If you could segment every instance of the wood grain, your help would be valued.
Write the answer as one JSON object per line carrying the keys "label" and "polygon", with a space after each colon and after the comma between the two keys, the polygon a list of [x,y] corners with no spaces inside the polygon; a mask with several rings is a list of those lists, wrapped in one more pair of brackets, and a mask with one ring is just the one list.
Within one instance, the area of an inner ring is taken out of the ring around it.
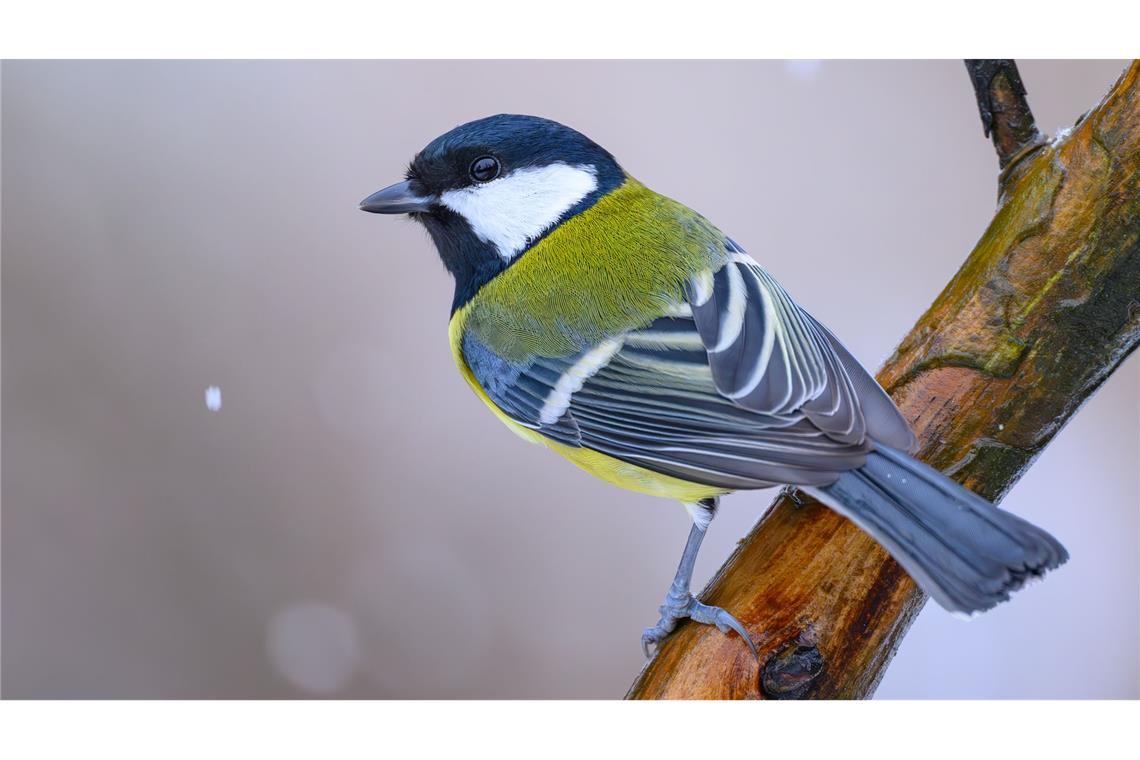
{"label": "wood grain", "polygon": [[[920,457],[989,499],[1000,500],[1061,428],[1140,341],[1140,63],[1133,62],[1105,98],[1064,139],[1040,146],[1012,178],[993,221],[961,268],[877,374],[921,439]],[[732,611],[749,631],[760,653],[759,669],[742,640],[711,627],[684,623],[662,646],[631,687],[627,698],[861,698],[870,696],[926,598],[904,571],[870,538],[843,517],[805,498],[801,507],[783,494],[717,573],[700,598]]]}

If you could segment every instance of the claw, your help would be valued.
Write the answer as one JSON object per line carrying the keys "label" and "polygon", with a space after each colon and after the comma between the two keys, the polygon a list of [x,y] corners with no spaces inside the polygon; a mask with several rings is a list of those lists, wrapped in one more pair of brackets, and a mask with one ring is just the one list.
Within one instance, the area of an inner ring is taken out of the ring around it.
{"label": "claw", "polygon": [[738,620],[721,608],[703,604],[697,601],[689,591],[696,557],[708,524],[715,512],[717,503],[715,499],[694,505],[686,504],[694,521],[676,574],[663,604],[659,609],[661,616],[656,625],[644,631],[642,638],[642,647],[646,657],[650,657],[649,644],[659,645],[675,627],[679,619],[690,618],[696,622],[716,625],[721,632],[735,631],[747,644],[758,664],[758,652],[747,632]]}
{"label": "claw", "polygon": [[689,611],[695,602],[691,595],[686,592],[682,594],[675,589],[671,589],[664,602],[659,608],[660,617],[657,623],[653,627],[645,629],[642,636],[642,648],[647,659],[651,657],[650,644],[658,646],[675,628],[678,621],[689,616]]}
{"label": "claw", "polygon": [[722,608],[702,604],[695,601],[690,612],[690,618],[697,622],[715,625],[721,632],[726,633],[730,630],[735,631],[738,635],[748,646],[755,660],[759,662],[758,652],[751,638],[741,623],[733,616]]}
{"label": "claw", "polygon": [[650,644],[658,646],[674,629],[678,621],[687,618],[699,623],[715,625],[721,632],[735,631],[748,646],[755,659],[759,662],[758,653],[755,646],[743,625],[724,609],[700,603],[689,594],[685,599],[667,598],[666,603],[660,609],[661,617],[655,626],[644,631],[641,639],[643,652],[647,659],[651,657]]}
{"label": "claw", "polygon": [[642,636],[642,648],[647,660],[651,657],[650,645],[658,646],[674,629],[678,620],[687,615],[683,613],[675,615],[675,610],[662,607],[662,616],[654,627],[645,629]]}

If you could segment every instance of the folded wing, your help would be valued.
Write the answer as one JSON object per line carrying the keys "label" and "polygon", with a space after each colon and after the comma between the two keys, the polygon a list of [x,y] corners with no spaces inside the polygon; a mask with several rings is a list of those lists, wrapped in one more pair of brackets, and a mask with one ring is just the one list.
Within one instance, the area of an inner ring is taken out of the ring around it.
{"label": "folded wing", "polygon": [[727,241],[731,260],[716,272],[701,272],[690,282],[690,300],[694,320],[709,357],[709,363],[718,391],[744,408],[763,413],[783,414],[799,411],[828,436],[838,441],[858,443],[869,437],[906,451],[914,448],[914,435],[886,393],[827,329],[791,300],[780,285],[732,241]]}
{"label": "folded wing", "polygon": [[701,273],[690,284],[689,303],[679,305],[647,326],[618,335],[564,357],[535,357],[523,363],[505,361],[471,334],[463,338],[465,360],[492,400],[515,421],[566,445],[586,447],[648,469],[691,481],[730,489],[759,488],[775,484],[828,485],[842,472],[861,466],[875,439],[908,450],[914,438],[888,397],[831,334],[795,304],[760,267],[730,243],[731,260],[718,271]]}

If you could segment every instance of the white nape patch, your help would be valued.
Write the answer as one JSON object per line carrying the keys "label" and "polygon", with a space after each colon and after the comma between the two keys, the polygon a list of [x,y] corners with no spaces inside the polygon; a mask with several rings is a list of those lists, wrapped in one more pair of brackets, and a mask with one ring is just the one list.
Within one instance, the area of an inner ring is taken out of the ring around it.
{"label": "white nape patch", "polygon": [[545,166],[518,169],[490,182],[444,192],[440,199],[442,204],[464,217],[480,239],[495,246],[499,255],[506,261],[510,261],[532,241],[557,222],[571,208],[596,189],[598,185],[596,168],[591,165],[571,166],[560,162]]}
{"label": "white nape patch", "polygon": [[622,340],[607,339],[585,354],[560,377],[555,387],[546,398],[539,416],[540,422],[547,425],[555,423],[569,407],[572,395],[581,389],[586,380],[607,364],[622,346]]}

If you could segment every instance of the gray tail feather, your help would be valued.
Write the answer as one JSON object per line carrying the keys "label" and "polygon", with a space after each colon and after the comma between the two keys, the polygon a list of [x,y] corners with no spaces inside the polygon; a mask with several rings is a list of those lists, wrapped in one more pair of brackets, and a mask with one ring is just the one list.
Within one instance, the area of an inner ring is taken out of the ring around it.
{"label": "gray tail feather", "polygon": [[1068,560],[1068,552],[1051,534],[999,508],[926,465],[893,448],[878,444],[863,467],[843,473],[834,484],[805,490],[849,518],[883,545],[927,594],[949,611],[968,614],[982,611],[1008,599],[1010,593]]}

